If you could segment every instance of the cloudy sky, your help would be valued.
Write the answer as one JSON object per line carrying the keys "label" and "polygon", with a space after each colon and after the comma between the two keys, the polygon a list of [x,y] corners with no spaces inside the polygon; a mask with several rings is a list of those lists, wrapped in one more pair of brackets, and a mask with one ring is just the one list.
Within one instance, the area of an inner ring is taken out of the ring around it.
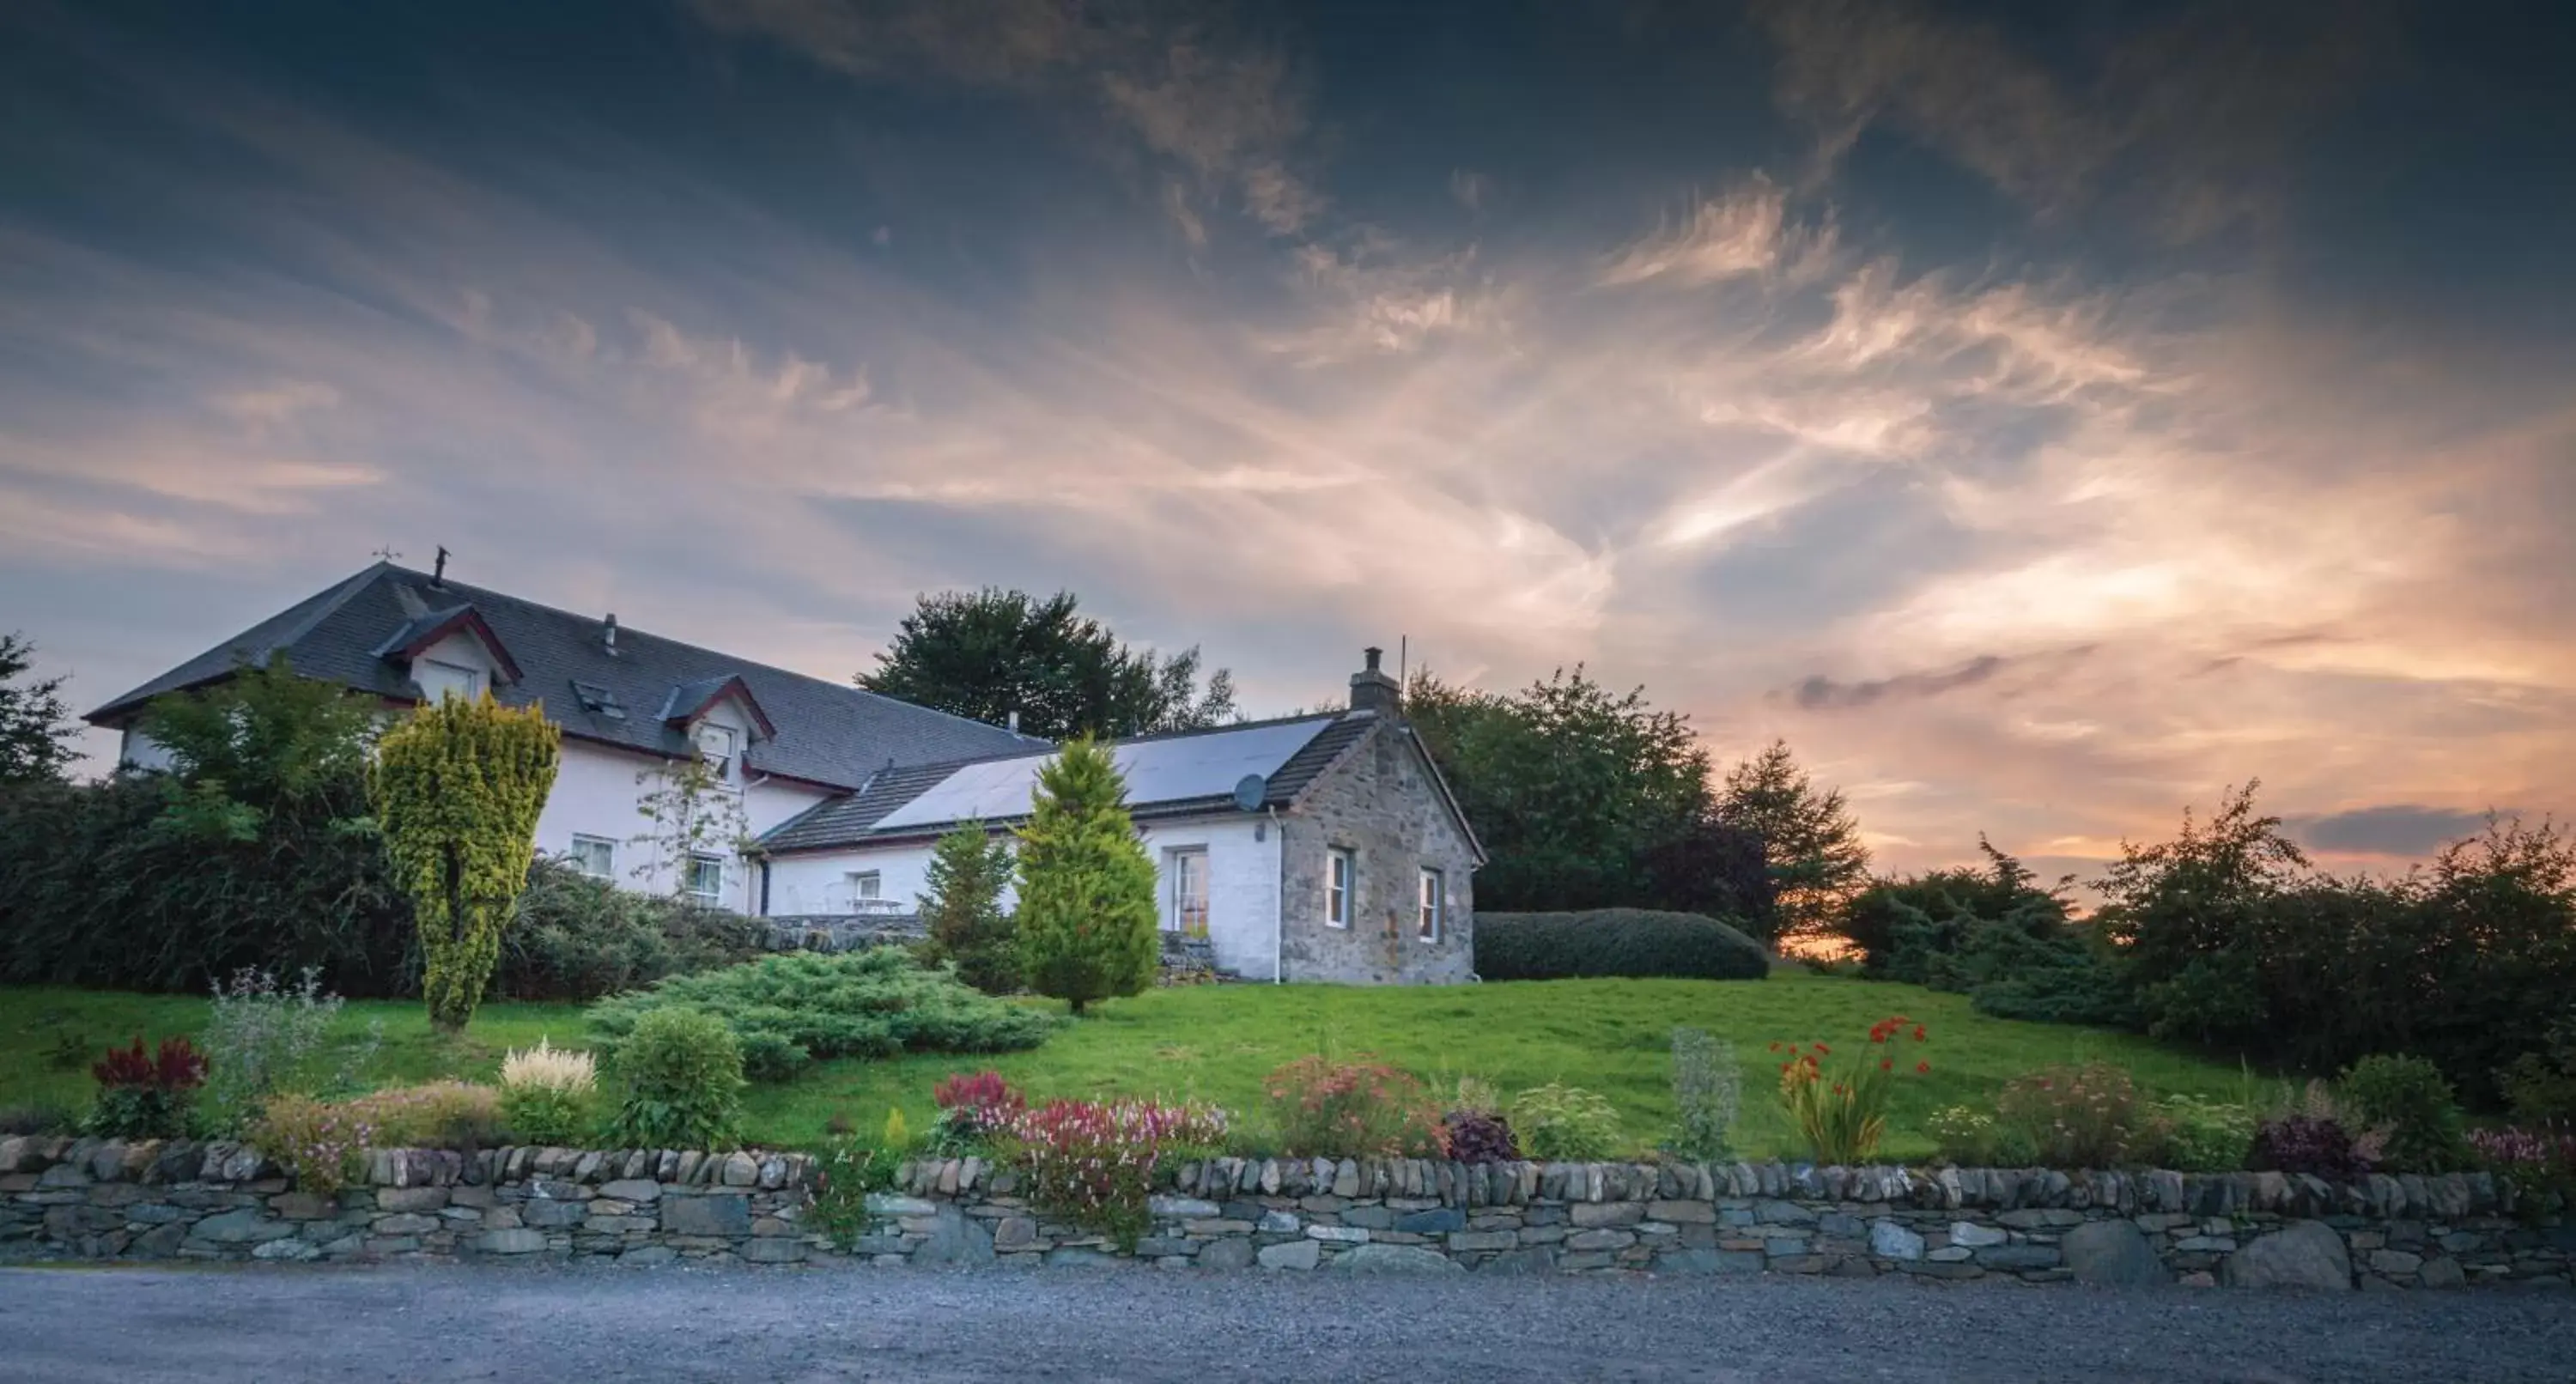
{"label": "cloudy sky", "polygon": [[1503,687],[1576,662],[1686,712],[1727,760],[1776,735],[1851,795],[1885,867],[1961,859],[1981,832],[2045,865],[2077,870],[2249,777],[2338,866],[2401,864],[2493,808],[2576,810],[2576,181],[2564,166],[2570,36],[2477,4],[1976,7],[1901,0],[1258,6],[1119,0],[661,0],[598,5],[30,4],[0,9],[0,629],[22,629],[85,709],[373,559],[450,548],[463,578],[832,678],[862,669],[919,590],[988,584],[1074,589],[1124,636],[1230,665],[1256,712],[1335,697],[1363,642],[1409,647],[1446,677]]}

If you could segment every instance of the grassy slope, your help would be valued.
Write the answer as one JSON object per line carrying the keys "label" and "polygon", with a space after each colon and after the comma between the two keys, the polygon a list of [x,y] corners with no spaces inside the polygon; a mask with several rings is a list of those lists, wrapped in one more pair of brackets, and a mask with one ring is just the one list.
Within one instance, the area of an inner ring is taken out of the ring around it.
{"label": "grassy slope", "polygon": [[[1472,1074],[1514,1089],[1557,1079],[1603,1092],[1619,1107],[1641,1148],[1652,1144],[1671,1117],[1667,1036],[1675,1024],[1699,1026],[1735,1043],[1745,1072],[1741,1143],[1755,1151],[1787,1151],[1788,1139],[1769,1095],[1776,1068],[1768,1043],[1828,1041],[1840,1056],[1864,1049],[1868,1025],[1895,1011],[1929,1024],[1932,1042],[1901,1056],[1930,1058],[1933,1074],[1900,1083],[1888,1152],[1904,1159],[1930,1153],[1921,1118],[1937,1105],[1989,1100],[2006,1080],[2040,1065],[2100,1058],[2118,1061],[2149,1091],[2239,1097],[2242,1073],[2123,1034],[1989,1019],[1972,1013],[1963,997],[1786,971],[1761,982],[1579,980],[1421,989],[1228,986],[1166,990],[1103,1005],[1037,1050],[985,1059],[944,1056],[825,1063],[795,1082],[750,1093],[751,1132],[765,1143],[813,1142],[838,1112],[873,1130],[897,1104],[917,1131],[931,1116],[930,1087],[945,1073],[993,1065],[1037,1097],[1117,1093],[1204,1097],[1241,1112],[1258,1108],[1260,1078],[1278,1064],[1315,1051],[1372,1052],[1426,1076]],[[0,1107],[40,1099],[75,1105],[87,1098],[86,1069],[52,1070],[45,1059],[55,1032],[75,1031],[93,1048],[131,1035],[187,1032],[202,1020],[204,1003],[190,998],[0,989]],[[378,1067],[389,1081],[452,1073],[488,1079],[503,1049],[549,1033],[558,1044],[582,1041],[585,1031],[573,1005],[487,1005],[462,1043],[450,1046],[430,1034],[419,1005],[351,1003],[344,1024],[382,1017],[388,1032]]]}

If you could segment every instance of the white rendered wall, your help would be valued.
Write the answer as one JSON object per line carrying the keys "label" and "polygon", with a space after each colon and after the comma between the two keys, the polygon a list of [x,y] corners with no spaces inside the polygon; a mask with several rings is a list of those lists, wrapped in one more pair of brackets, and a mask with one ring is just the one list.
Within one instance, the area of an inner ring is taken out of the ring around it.
{"label": "white rendered wall", "polygon": [[[1149,823],[1139,833],[1157,870],[1157,911],[1162,927],[1174,927],[1170,853],[1177,849],[1200,848],[1209,856],[1209,938],[1220,966],[1251,979],[1273,979],[1280,878],[1279,836],[1266,817],[1229,816]],[[770,915],[833,914],[850,911],[848,875],[861,870],[881,873],[881,898],[909,911],[924,889],[934,844],[923,842],[784,855],[770,862]]]}

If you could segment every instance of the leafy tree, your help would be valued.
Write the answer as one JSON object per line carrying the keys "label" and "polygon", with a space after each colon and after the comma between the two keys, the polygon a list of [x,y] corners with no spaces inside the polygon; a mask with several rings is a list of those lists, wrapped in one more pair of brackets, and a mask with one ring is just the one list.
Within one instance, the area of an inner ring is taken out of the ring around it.
{"label": "leafy tree", "polygon": [[[164,694],[147,704],[138,729],[167,753],[172,778],[180,790],[165,817],[170,829],[202,841],[257,842],[268,824],[281,813],[292,813],[363,774],[376,725],[367,704],[334,684],[298,676],[281,653],[262,666],[243,666],[229,679],[203,690]],[[347,815],[364,816],[363,806]]]}
{"label": "leafy tree", "polygon": [[928,891],[918,899],[934,959],[954,961],[961,980],[989,994],[1007,994],[1019,988],[1016,923],[1002,905],[1002,894],[1011,879],[1014,863],[1008,840],[993,838],[980,822],[967,821],[942,837],[936,845],[927,872]]}
{"label": "leafy tree", "polygon": [[66,678],[26,679],[33,662],[34,647],[19,634],[0,635],[0,786],[54,781],[63,778],[70,764],[81,757],[72,745],[80,732],[59,692]]}
{"label": "leafy tree", "polygon": [[1138,838],[1124,801],[1124,786],[1109,752],[1086,737],[1070,742],[1040,770],[1031,819],[1020,828],[1018,914],[1021,963],[1029,986],[1038,993],[1065,999],[1078,1016],[1092,1000],[1139,994],[1151,983],[1159,953],[1154,867]]}
{"label": "leafy tree", "polygon": [[2186,813],[2181,832],[2173,841],[2143,848],[2124,842],[2121,857],[2094,886],[2106,900],[2099,917],[2111,937],[2122,945],[2131,988],[2141,1001],[2151,1035],[2209,1043],[2235,1043],[2258,1037],[2268,1024],[2259,975],[2267,913],[2297,881],[2309,862],[2282,830],[2279,817],[2257,814],[2252,803],[2258,782],[2228,795],[2205,825]]}
{"label": "leafy tree", "polygon": [[2032,937],[2044,937],[2066,926],[2071,908],[2061,891],[2073,882],[2063,878],[2055,889],[2042,888],[2019,860],[1995,848],[1981,834],[1978,847],[1988,860],[1987,869],[1938,869],[1914,876],[1876,880],[1856,895],[1834,920],[1834,929],[1862,953],[1864,972],[1872,977],[1947,988],[1963,988],[1953,962],[1980,926],[1999,925]]}
{"label": "leafy tree", "polygon": [[1757,935],[1770,933],[1770,889],[1761,872],[1757,841],[1718,813],[1709,788],[1710,761],[1682,714],[1653,708],[1640,689],[1613,695],[1577,666],[1509,695],[1444,684],[1427,671],[1416,675],[1406,697],[1406,715],[1458,797],[1491,856],[1476,880],[1479,907],[1502,911],[1558,911],[1613,907],[1641,907],[1724,915]]}
{"label": "leafy tree", "polygon": [[534,830],[558,769],[560,735],[538,707],[512,710],[484,697],[470,700],[449,696],[418,710],[382,737],[369,785],[396,876],[413,900],[425,961],[423,990],[433,1024],[447,1032],[461,1031],[470,1020],[499,957],[501,931],[526,880],[534,853]]}
{"label": "leafy tree", "polygon": [[374,725],[367,701],[301,677],[281,657],[204,688],[165,695],[145,708],[138,728],[171,751],[168,771],[120,774],[92,784],[34,783],[0,791],[0,980],[194,992],[246,965],[289,973],[313,966],[337,993],[377,996],[399,993],[408,982],[411,911],[392,882],[367,801],[364,768]]}
{"label": "leafy tree", "polygon": [[1813,932],[1826,927],[1837,909],[1867,880],[1868,858],[1855,821],[1839,789],[1818,790],[1783,740],[1729,770],[1717,802],[1720,817],[1760,835],[1776,886],[1784,932]]}
{"label": "leafy tree", "polygon": [[1017,711],[1024,732],[1054,740],[1089,734],[1113,738],[1221,724],[1235,711],[1230,672],[1216,668],[1200,683],[1201,659],[1196,646],[1168,657],[1122,645],[1105,625],[1078,613],[1076,595],[1066,591],[1040,600],[1021,590],[987,589],[922,596],[875,668],[855,680],[868,690],[996,725]]}

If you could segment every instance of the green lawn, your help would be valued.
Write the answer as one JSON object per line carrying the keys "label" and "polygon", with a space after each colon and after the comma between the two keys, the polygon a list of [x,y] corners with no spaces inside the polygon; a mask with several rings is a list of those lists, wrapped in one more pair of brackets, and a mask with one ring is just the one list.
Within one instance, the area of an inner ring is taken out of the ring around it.
{"label": "green lawn", "polygon": [[[1839,1056],[1863,1048],[1869,1024],[1896,1011],[1928,1024],[1932,1041],[1901,1056],[1929,1058],[1933,1073],[1900,1082],[1887,1154],[1902,1159],[1930,1153],[1921,1119],[1937,1105],[1989,1101],[2006,1080],[2038,1066],[2099,1058],[2119,1062],[2150,1092],[2241,1098],[2242,1072],[2121,1033],[1997,1020],[1973,1014],[1963,996],[1783,970],[1765,981],[1589,980],[1424,988],[1209,986],[1165,990],[1102,1005],[1034,1051],[984,1058],[941,1056],[822,1063],[795,1082],[752,1090],[749,1131],[759,1142],[790,1145],[815,1142],[836,1113],[872,1130],[898,1105],[916,1131],[932,1116],[931,1086],[946,1073],[992,1065],[1036,1097],[1125,1094],[1203,1097],[1240,1112],[1257,1108],[1261,1078],[1278,1064],[1315,1051],[1371,1052],[1426,1076],[1473,1074],[1510,1089],[1556,1080],[1600,1091],[1620,1108],[1641,1150],[1659,1138],[1671,1116],[1667,1038],[1674,1025],[1697,1025],[1735,1043],[1744,1071],[1744,1118],[1738,1142],[1756,1152],[1790,1152],[1771,1094],[1777,1068],[1768,1043],[1828,1041]],[[41,989],[0,989],[0,1107],[42,1100],[76,1107],[87,1099],[86,1063],[52,1065],[53,1046],[68,1032],[86,1052],[140,1032],[151,1037],[192,1031],[206,1007],[199,999]],[[387,1037],[377,1068],[388,1082],[450,1074],[489,1079],[503,1050],[549,1035],[559,1046],[582,1042],[586,1033],[575,1005],[488,1004],[461,1042],[434,1037],[417,1002],[350,1003],[342,1022],[353,1028],[382,1017]]]}

